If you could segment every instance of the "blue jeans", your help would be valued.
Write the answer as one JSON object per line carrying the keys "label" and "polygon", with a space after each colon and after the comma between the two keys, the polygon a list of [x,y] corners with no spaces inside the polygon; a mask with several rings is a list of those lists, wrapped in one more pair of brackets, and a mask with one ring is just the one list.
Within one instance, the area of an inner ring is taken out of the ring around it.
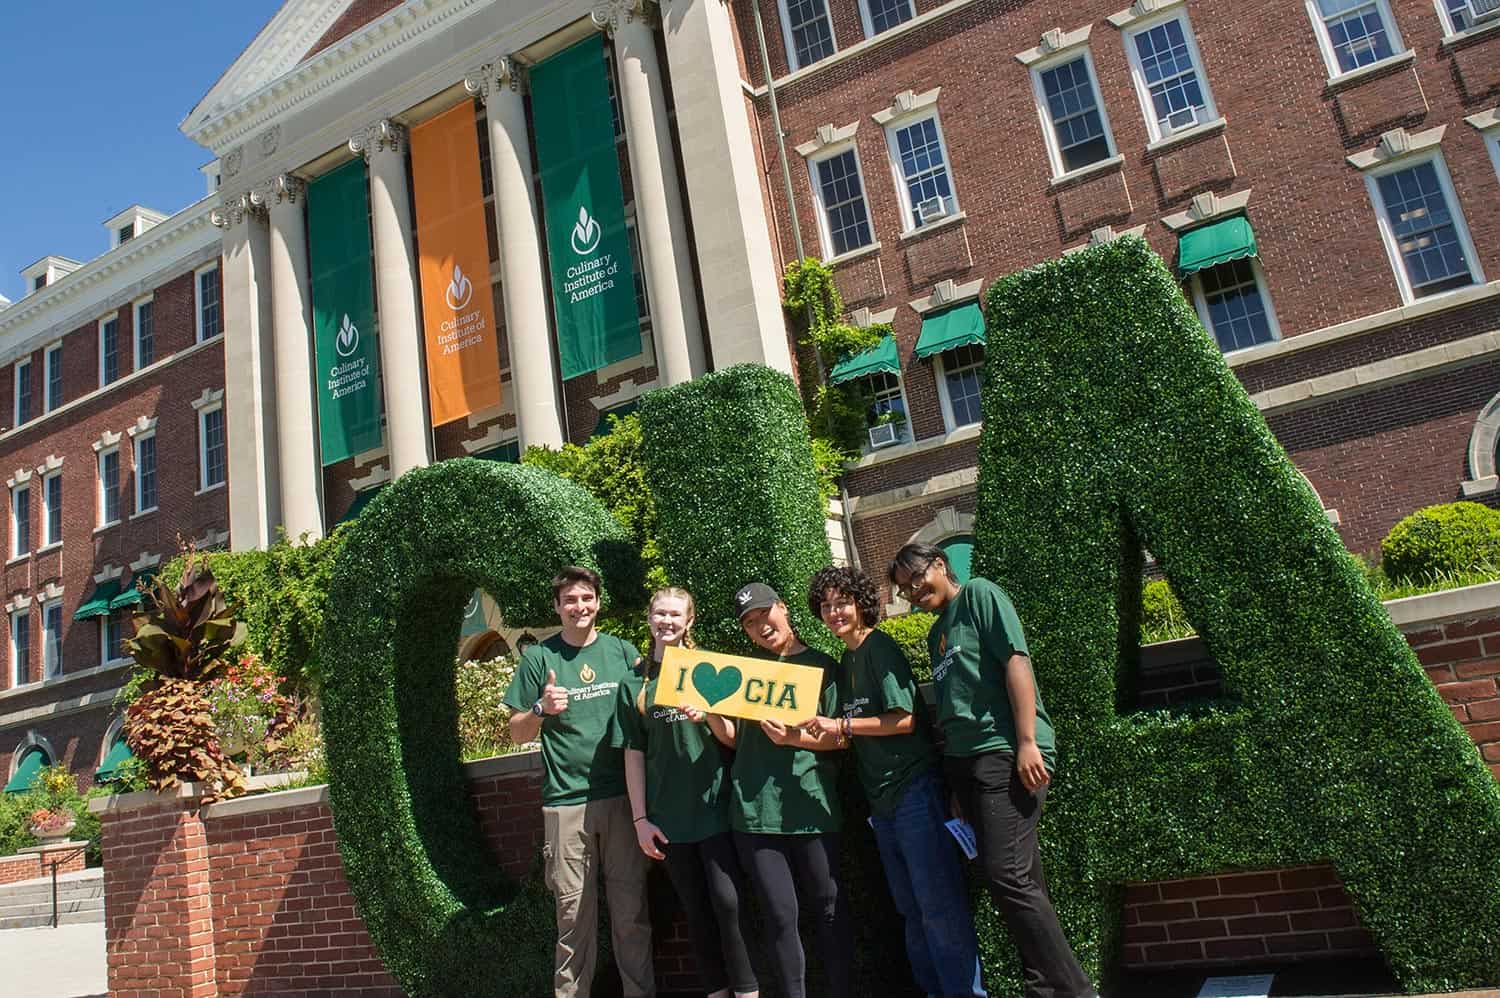
{"label": "blue jeans", "polygon": [[936,770],[914,778],[892,812],[870,818],[894,902],[904,919],[906,944],[915,982],[925,995],[946,998],[987,998],[980,977],[976,938],[956,842],[943,824],[949,817]]}

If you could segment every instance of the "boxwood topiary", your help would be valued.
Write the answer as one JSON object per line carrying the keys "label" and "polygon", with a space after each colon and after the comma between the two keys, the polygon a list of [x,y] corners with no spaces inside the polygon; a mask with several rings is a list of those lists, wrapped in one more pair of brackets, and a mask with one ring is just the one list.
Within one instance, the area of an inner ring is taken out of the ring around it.
{"label": "boxwood topiary", "polygon": [[463,609],[476,587],[490,593],[508,622],[540,626],[554,621],[549,578],[563,564],[580,563],[602,571],[606,602],[639,600],[641,582],[638,562],[619,523],[583,488],[540,469],[464,458],[409,472],[381,492],[349,531],[334,567],[324,645],[323,715],[335,827],[345,870],[363,918],[391,973],[412,996],[539,994],[550,988],[515,951],[550,947],[553,924],[536,913],[535,890],[521,891],[501,874],[479,828],[460,761],[454,660]]}
{"label": "boxwood topiary", "polygon": [[[1042,829],[1048,879],[1065,929],[1091,972],[1098,974],[1118,952],[1120,889],[1123,882],[1332,861],[1395,975],[1412,991],[1500,984],[1500,791],[1334,532],[1317,501],[1202,328],[1169,271],[1140,239],[1124,238],[1008,277],[989,290],[975,565],[1010,590],[1025,623],[1043,695],[1058,729],[1061,763]],[[1229,700],[1189,714],[1121,713],[1121,681],[1137,666],[1143,545],[1150,549],[1222,669]],[[1020,991],[1013,960],[991,963],[991,987]]]}
{"label": "boxwood topiary", "polygon": [[1418,581],[1442,573],[1464,572],[1480,568],[1500,567],[1500,511],[1474,502],[1457,502],[1426,507],[1410,514],[1395,525],[1381,543],[1382,565],[1388,578],[1400,581]]}

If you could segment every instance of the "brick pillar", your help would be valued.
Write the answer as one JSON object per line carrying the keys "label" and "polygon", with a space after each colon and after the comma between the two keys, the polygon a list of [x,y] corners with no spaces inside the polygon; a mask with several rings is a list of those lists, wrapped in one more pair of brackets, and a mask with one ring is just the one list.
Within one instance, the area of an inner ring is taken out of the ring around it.
{"label": "brick pillar", "polygon": [[169,994],[189,998],[214,998],[217,994],[207,842],[196,796],[185,786],[178,795],[134,794],[100,800],[105,881],[106,942],[109,992],[112,998],[152,998]]}

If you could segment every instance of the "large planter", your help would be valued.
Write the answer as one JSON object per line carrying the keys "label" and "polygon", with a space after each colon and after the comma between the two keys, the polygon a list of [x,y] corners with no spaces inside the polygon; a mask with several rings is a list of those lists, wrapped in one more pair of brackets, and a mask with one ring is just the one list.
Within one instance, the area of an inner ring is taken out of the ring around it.
{"label": "large planter", "polygon": [[30,830],[41,844],[45,844],[65,840],[76,826],[76,819],[71,818],[63,825],[48,829],[33,825]]}

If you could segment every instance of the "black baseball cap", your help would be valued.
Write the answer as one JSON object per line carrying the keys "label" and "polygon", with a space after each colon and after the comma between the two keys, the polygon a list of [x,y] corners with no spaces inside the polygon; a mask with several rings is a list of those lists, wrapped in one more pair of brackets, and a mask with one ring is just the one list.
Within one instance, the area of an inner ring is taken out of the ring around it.
{"label": "black baseball cap", "polygon": [[754,610],[768,608],[783,600],[772,587],[760,582],[753,582],[745,585],[735,594],[734,601],[738,619],[742,619],[748,613]]}

